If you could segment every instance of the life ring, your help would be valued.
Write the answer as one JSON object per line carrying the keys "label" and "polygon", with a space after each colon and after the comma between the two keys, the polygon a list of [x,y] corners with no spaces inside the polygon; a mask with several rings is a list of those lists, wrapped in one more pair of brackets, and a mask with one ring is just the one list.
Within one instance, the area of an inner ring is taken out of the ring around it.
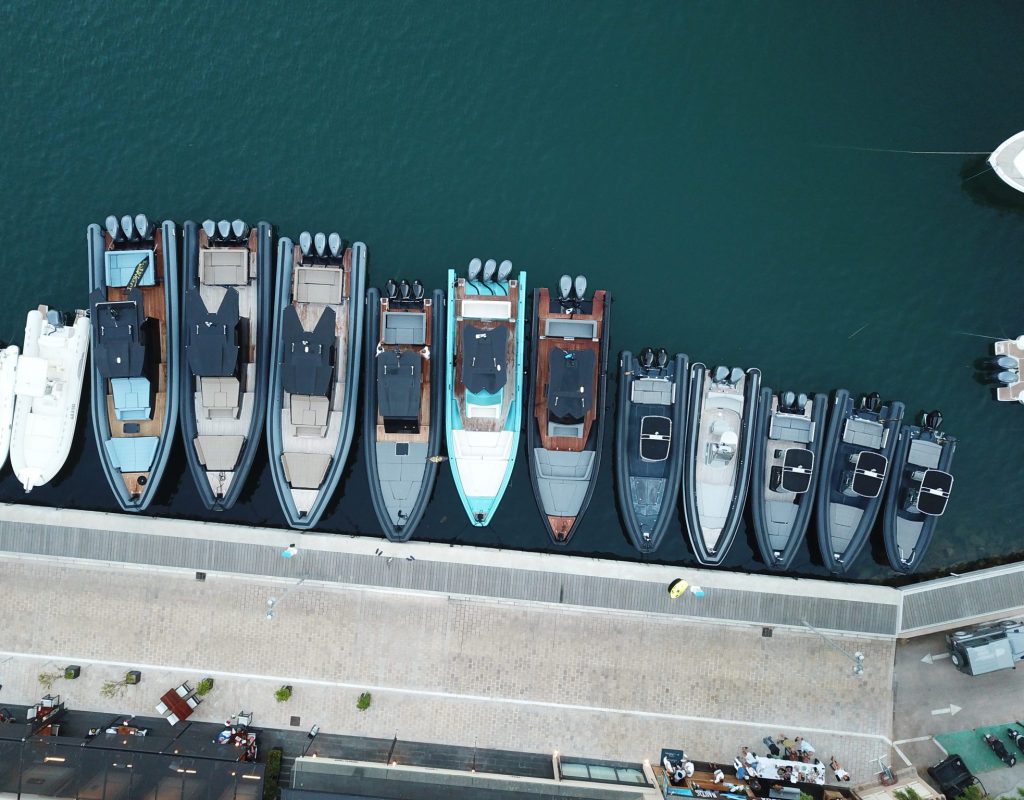
{"label": "life ring", "polygon": [[688,582],[682,578],[678,578],[669,583],[668,591],[670,598],[675,599],[679,598],[685,593],[689,586]]}

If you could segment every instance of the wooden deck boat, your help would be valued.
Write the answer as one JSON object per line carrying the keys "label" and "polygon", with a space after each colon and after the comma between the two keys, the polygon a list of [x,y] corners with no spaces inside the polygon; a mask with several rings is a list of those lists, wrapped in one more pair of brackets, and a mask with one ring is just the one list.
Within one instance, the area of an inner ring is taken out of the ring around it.
{"label": "wooden deck boat", "polygon": [[241,492],[264,429],[269,380],[272,280],[271,225],[262,221],[253,229],[241,220],[204,221],[202,227],[188,220],[183,229],[184,278],[180,419],[188,464],[204,506],[212,511],[232,508]]}
{"label": "wooden deck boat", "polygon": [[681,353],[670,358],[665,349],[644,348],[637,357],[625,350],[620,356],[615,449],[616,487],[620,510],[631,542],[642,553],[652,553],[658,548],[670,521],[676,513],[683,460],[683,439],[689,380],[689,358]]}
{"label": "wooden deck boat", "polygon": [[819,545],[824,562],[831,572],[841,574],[848,570],[867,542],[884,498],[885,481],[889,478],[891,461],[898,437],[905,406],[899,401],[883,405],[877,393],[865,396],[857,408],[847,389],[836,391],[830,412],[820,469],[816,503],[816,521]]}
{"label": "wooden deck boat", "polygon": [[753,424],[759,396],[760,370],[718,366],[711,374],[703,363],[691,364],[687,424],[686,450],[683,469],[683,507],[691,545],[699,562],[706,565],[720,565],[725,558],[736,536],[748,490],[753,439]]}
{"label": "wooden deck boat", "polygon": [[383,294],[373,287],[367,293],[367,325],[364,384],[364,428],[366,461],[371,500],[386,537],[394,542],[410,539],[428,504],[436,478],[443,434],[444,361],[441,355],[444,327],[444,291],[436,290],[428,297],[420,281],[387,281]]}
{"label": "wooden deck boat", "polygon": [[179,367],[178,248],[176,226],[170,220],[156,227],[141,215],[107,218],[104,229],[95,223],[88,227],[90,304],[92,331],[91,411],[98,452],[108,481],[120,506],[127,511],[143,511],[151,504],[172,447],[178,413]]}
{"label": "wooden deck boat", "polygon": [[499,265],[493,260],[472,259],[466,278],[456,277],[455,270],[449,270],[446,339],[446,438],[452,472],[461,499],[472,524],[485,527],[492,519],[511,477],[519,441],[523,403],[522,395],[526,273],[522,271],[513,279],[511,262],[506,260]]}
{"label": "wooden deck boat", "polygon": [[765,386],[761,391],[755,423],[751,497],[752,517],[757,542],[764,563],[772,569],[787,570],[804,541],[813,508],[828,402],[825,394],[815,394],[812,400],[804,393],[784,392],[775,394]]}
{"label": "wooden deck boat", "polygon": [[562,276],[559,297],[553,298],[547,288],[535,289],[534,296],[529,401],[530,416],[527,429],[527,446],[531,479],[536,499],[550,537],[555,544],[566,544],[577,528],[590,501],[599,469],[603,442],[607,362],[610,331],[610,296],[603,290],[596,291],[590,299],[586,298],[586,279],[579,275],[573,283],[569,276]]}
{"label": "wooden deck boat", "polygon": [[883,536],[890,565],[898,572],[911,573],[919,566],[931,542],[938,518],[945,512],[954,479],[949,471],[958,439],[941,432],[942,416],[937,410],[924,415],[923,425],[902,425],[892,461],[891,475],[886,493],[886,504],[883,514]]}
{"label": "wooden deck boat", "polygon": [[91,337],[91,323],[84,309],[66,315],[41,305],[27,314],[24,352],[19,359],[16,386],[16,403],[11,436],[10,456],[13,471],[27,492],[52,480],[64,465],[70,452],[78,420],[82,388]]}
{"label": "wooden deck boat", "polygon": [[289,525],[300,530],[315,527],[335,492],[346,464],[354,430],[360,363],[367,246],[357,241],[350,248],[338,234],[302,234],[297,245],[285,237],[278,244],[276,297],[267,428],[269,458],[274,485]]}

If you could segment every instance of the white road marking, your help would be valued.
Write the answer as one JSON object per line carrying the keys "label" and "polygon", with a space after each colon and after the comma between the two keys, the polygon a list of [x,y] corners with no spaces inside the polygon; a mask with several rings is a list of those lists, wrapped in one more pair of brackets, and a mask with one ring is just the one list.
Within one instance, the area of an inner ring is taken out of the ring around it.
{"label": "white road marking", "polygon": [[963,709],[961,707],[951,704],[946,708],[932,710],[931,713],[933,715],[941,715],[948,714],[952,716],[956,714]]}
{"label": "white road marking", "polygon": [[929,664],[933,664],[935,661],[951,657],[949,656],[951,655],[947,652],[936,654],[927,654],[920,660],[924,663]]}
{"label": "white road marking", "polygon": [[419,697],[465,701],[473,701],[506,705],[621,715],[686,722],[704,722],[760,728],[784,729],[797,727],[807,733],[852,737],[879,741],[891,747],[893,742],[885,735],[824,728],[818,728],[778,721],[755,721],[688,715],[663,712],[561,703],[544,700],[530,700],[397,687],[312,679],[300,677],[231,672],[200,667],[185,667],[173,665],[150,664],[93,659],[75,656],[7,651],[0,651],[0,656],[7,656],[73,663],[99,665],[146,670],[174,671],[192,674],[199,673],[213,677],[259,680],[291,685],[303,685],[397,694]]}

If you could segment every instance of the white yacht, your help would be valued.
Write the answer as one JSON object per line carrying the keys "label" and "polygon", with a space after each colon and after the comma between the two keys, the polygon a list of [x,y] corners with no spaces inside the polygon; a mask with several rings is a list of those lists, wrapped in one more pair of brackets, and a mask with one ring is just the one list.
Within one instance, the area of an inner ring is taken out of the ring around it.
{"label": "white yacht", "polygon": [[996,148],[989,158],[988,162],[1000,179],[1016,190],[1024,192],[1024,131],[1021,131],[1008,139]]}
{"label": "white yacht", "polygon": [[61,312],[41,306],[27,314],[23,355],[19,358],[15,386],[16,399],[10,443],[10,454],[13,471],[27,492],[52,480],[65,463],[72,445],[79,411],[83,378],[89,347],[91,328],[89,317],[84,310],[75,311],[66,322]]}
{"label": "white yacht", "polygon": [[19,356],[19,348],[15,345],[11,345],[0,351],[0,469],[6,463],[11,439],[11,431],[15,402],[15,387],[16,373]]}

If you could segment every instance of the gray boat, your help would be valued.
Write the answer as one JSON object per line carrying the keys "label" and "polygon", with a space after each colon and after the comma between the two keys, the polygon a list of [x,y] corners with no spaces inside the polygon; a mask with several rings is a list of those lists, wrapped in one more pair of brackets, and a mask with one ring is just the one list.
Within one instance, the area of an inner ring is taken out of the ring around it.
{"label": "gray boat", "polygon": [[616,487],[620,511],[632,543],[642,553],[653,553],[660,544],[669,523],[675,515],[680,484],[684,450],[681,440],[684,434],[689,378],[689,358],[681,353],[670,358],[666,350],[646,348],[636,357],[628,350],[620,356],[615,449]]}
{"label": "gray boat", "polygon": [[815,394],[812,401],[806,394],[787,391],[775,395],[770,388],[764,386],[761,390],[755,425],[752,470],[751,506],[755,535],[761,555],[766,565],[775,570],[787,570],[804,541],[811,515],[817,482],[815,470],[819,467],[827,408],[827,397],[823,394]]}
{"label": "gray boat", "polygon": [[373,287],[367,293],[367,323],[363,406],[366,461],[371,500],[387,539],[399,542],[409,540],[423,515],[435,484],[444,430],[443,401],[445,393],[444,360],[444,292],[436,289],[428,298],[420,281],[387,281],[383,294]]}
{"label": "gray boat", "polygon": [[945,512],[954,479],[949,471],[958,439],[941,432],[942,416],[937,410],[926,414],[922,425],[902,425],[893,458],[883,520],[883,535],[890,565],[898,572],[911,573],[919,566],[931,542],[938,518]]}
{"label": "gray boat", "polygon": [[179,365],[178,250],[176,225],[168,220],[157,226],[142,215],[107,218],[104,228],[96,224],[88,225],[89,301],[92,326],[91,414],[100,460],[108,482],[120,506],[127,511],[143,511],[149,506],[165,469],[178,418]]}
{"label": "gray boat", "polygon": [[298,245],[283,237],[278,246],[275,310],[267,428],[269,459],[274,485],[289,526],[308,530],[317,524],[337,488],[347,460],[354,430],[358,392],[366,261],[366,245],[356,241],[350,248],[338,234],[302,233]]}
{"label": "gray boat", "polygon": [[271,339],[272,275],[271,225],[262,221],[254,229],[239,219],[233,222],[206,220],[201,227],[191,220],[183,225],[183,315],[180,419],[187,461],[201,499],[208,510],[230,509],[242,491],[264,429],[269,380],[269,360]]}
{"label": "gray boat", "polygon": [[904,404],[898,401],[883,405],[877,393],[868,394],[857,407],[846,389],[836,391],[830,413],[819,473],[818,494],[816,500],[816,521],[819,545],[824,562],[831,572],[841,574],[848,570],[867,542],[883,501],[884,490],[904,411]]}
{"label": "gray boat", "polygon": [[760,371],[754,368],[746,370],[719,366],[711,374],[702,362],[691,365],[687,419],[687,432],[683,471],[683,506],[690,541],[698,561],[705,565],[719,565],[726,557],[738,530],[748,489],[753,438],[753,424],[760,385]]}

